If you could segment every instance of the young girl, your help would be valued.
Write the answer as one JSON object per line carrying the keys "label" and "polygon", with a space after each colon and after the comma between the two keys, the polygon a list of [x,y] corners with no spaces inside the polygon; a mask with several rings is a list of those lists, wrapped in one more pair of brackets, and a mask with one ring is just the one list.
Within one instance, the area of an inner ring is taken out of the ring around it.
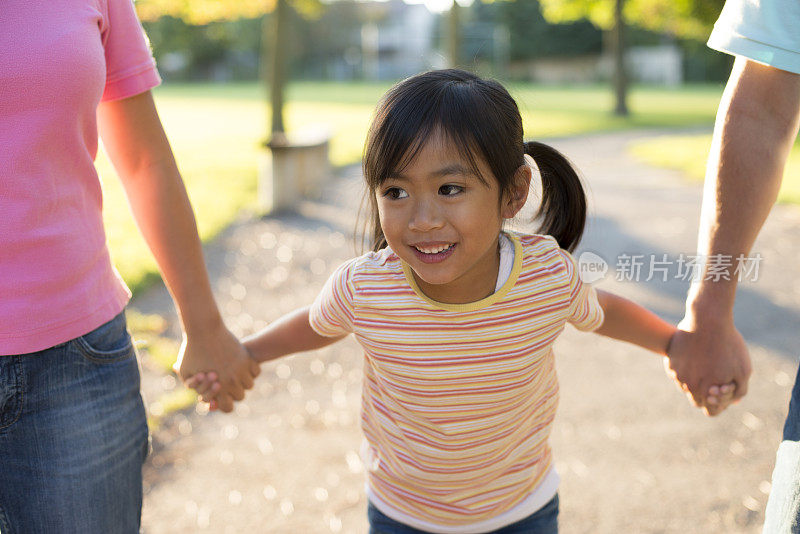
{"label": "young girl", "polygon": [[[582,236],[586,213],[586,200],[578,175],[562,155],[543,143],[524,143],[521,118],[514,100],[500,84],[455,69],[423,73],[395,85],[380,103],[368,136],[363,165],[372,209],[373,251],[343,264],[334,273],[312,305],[287,315],[244,342],[257,362],[326,346],[353,332],[365,351],[362,416],[368,472],[370,533],[418,533],[557,532],[558,482],[548,441],[559,395],[552,345],[567,324],[637,344],[663,356],[675,328],[639,306],[581,282],[572,252]],[[531,158],[542,178],[539,235],[524,235],[503,231],[504,220],[513,218],[526,203],[532,175]]]}

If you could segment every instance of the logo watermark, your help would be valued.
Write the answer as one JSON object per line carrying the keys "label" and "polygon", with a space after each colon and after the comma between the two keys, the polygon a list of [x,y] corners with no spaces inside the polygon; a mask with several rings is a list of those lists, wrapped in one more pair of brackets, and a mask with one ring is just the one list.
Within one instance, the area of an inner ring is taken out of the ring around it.
{"label": "logo watermark", "polygon": [[601,257],[595,253],[586,251],[581,253],[578,262],[580,279],[586,283],[593,283],[606,277],[609,267],[608,263]]}
{"label": "logo watermark", "polygon": [[[719,254],[708,256],[680,254],[676,257],[671,257],[667,254],[634,254],[622,253],[615,258],[613,274],[617,281],[641,282],[677,280],[690,282],[731,280],[757,282],[760,272],[760,268],[763,258],[760,254],[749,256],[742,255],[736,256]],[[593,283],[605,278],[611,268],[609,262],[595,253],[587,251],[581,253],[578,259],[579,276],[584,283]]]}

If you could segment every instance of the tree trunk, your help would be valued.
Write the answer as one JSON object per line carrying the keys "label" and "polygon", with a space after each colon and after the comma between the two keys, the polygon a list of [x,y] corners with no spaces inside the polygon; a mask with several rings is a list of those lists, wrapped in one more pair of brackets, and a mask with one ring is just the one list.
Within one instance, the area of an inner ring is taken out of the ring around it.
{"label": "tree trunk", "polygon": [[614,69],[613,80],[615,95],[615,105],[614,114],[620,116],[627,116],[629,113],[627,105],[627,89],[628,83],[625,66],[624,20],[623,11],[624,0],[615,0],[615,12],[614,10],[615,23],[612,33],[612,44]]}
{"label": "tree trunk", "polygon": [[452,5],[447,18],[448,29],[447,36],[447,44],[448,60],[450,68],[455,68],[459,66],[460,59],[459,54],[461,42],[460,27],[460,7],[457,2],[453,0]]}
{"label": "tree trunk", "polygon": [[264,37],[269,36],[270,49],[267,54],[262,54],[269,62],[265,73],[269,89],[271,106],[270,135],[269,144],[285,144],[285,130],[283,117],[284,99],[284,91],[286,83],[286,65],[289,54],[289,45],[288,41],[289,31],[289,8],[286,0],[277,0],[275,8],[271,16],[265,17],[264,26]]}

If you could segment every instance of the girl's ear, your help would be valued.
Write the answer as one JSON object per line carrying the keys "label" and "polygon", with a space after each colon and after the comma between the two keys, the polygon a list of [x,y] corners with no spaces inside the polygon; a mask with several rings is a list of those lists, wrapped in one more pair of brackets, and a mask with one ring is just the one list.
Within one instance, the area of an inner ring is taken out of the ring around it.
{"label": "girl's ear", "polygon": [[516,216],[526,203],[529,192],[532,175],[532,168],[528,165],[523,163],[515,172],[511,186],[505,195],[501,210],[501,215],[503,218],[510,219]]}

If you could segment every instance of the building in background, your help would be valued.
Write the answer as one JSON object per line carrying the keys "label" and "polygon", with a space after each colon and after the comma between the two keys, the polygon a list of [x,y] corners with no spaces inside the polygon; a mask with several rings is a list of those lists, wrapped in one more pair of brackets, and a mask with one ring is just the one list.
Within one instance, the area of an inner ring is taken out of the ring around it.
{"label": "building in background", "polygon": [[377,80],[390,80],[404,78],[419,72],[441,64],[440,55],[434,50],[438,16],[430,11],[424,4],[408,4],[401,0],[390,0],[386,2],[374,2],[366,3],[361,7],[367,16],[360,33],[361,43],[362,72],[365,78]]}

